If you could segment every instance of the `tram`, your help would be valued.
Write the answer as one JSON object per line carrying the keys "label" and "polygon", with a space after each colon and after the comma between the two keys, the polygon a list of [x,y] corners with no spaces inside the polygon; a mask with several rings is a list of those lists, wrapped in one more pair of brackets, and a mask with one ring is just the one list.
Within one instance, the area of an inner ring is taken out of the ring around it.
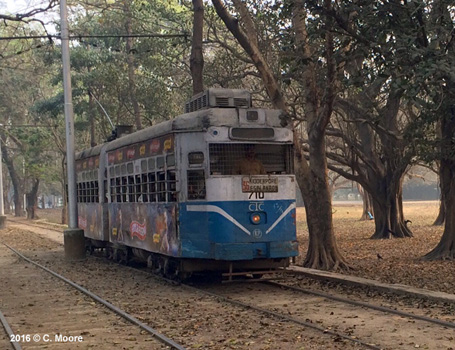
{"label": "tram", "polygon": [[291,128],[281,126],[281,111],[251,107],[251,95],[245,90],[212,88],[194,97],[186,103],[185,113],[173,119],[124,136],[76,154],[77,200],[79,228],[83,229],[88,247],[92,249],[103,248],[116,260],[128,260],[134,256],[146,259],[151,267],[168,275],[186,276],[195,272],[214,271],[255,271],[288,266],[290,259],[298,254],[296,235],[296,185],[293,173],[293,137]]}

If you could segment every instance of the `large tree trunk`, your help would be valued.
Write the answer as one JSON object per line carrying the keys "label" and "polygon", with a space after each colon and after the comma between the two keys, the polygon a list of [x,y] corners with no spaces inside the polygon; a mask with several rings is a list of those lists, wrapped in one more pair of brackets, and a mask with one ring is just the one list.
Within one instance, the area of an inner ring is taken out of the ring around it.
{"label": "large tree trunk", "polygon": [[429,260],[444,260],[448,259],[452,260],[455,259],[455,170],[455,162],[453,162],[451,173],[451,178],[445,186],[449,188],[449,195],[445,201],[445,205],[447,210],[447,214],[444,227],[444,231],[441,239],[438,245],[430,252],[424,256],[424,259]]}
{"label": "large tree trunk", "polygon": [[316,133],[309,141],[310,151],[310,180],[305,187],[309,188],[304,197],[307,203],[313,203],[305,206],[309,231],[309,245],[306,257],[303,265],[310,268],[325,269],[332,269],[345,268],[348,266],[338,249],[333,231],[332,210],[332,206],[330,190],[328,182],[324,135],[319,135]]}
{"label": "large tree trunk", "polygon": [[440,166],[440,175],[441,193],[444,193],[444,205],[446,212],[444,231],[441,239],[438,245],[430,252],[423,257],[428,260],[434,260],[455,259],[455,157],[452,152],[455,148],[455,107],[451,107],[448,112],[446,118],[442,120],[441,124],[442,144],[441,150],[442,154]]}
{"label": "large tree trunk", "polygon": [[374,212],[375,227],[375,231],[371,238],[374,239],[400,238],[411,237],[414,236],[405,223],[403,211],[401,191],[401,179],[395,182],[390,174],[376,180],[376,184],[375,191],[372,195]]}
{"label": "large tree trunk", "polygon": [[445,200],[441,195],[439,210],[438,215],[433,224],[433,226],[441,226],[444,224],[445,220],[446,213],[445,206]]}
{"label": "large tree trunk", "polygon": [[[302,3],[294,2],[293,22],[297,44],[302,55],[301,62],[310,62],[307,66],[301,67],[304,71],[303,83],[307,89],[307,95],[306,116],[308,120],[308,126],[307,130],[310,141],[310,160],[308,164],[301,150],[301,141],[294,129],[294,143],[296,151],[296,179],[301,189],[307,211],[307,220],[310,238],[310,244],[305,261],[305,266],[310,266],[314,268],[327,269],[346,268],[348,266],[337,248],[333,230],[330,192],[327,177],[327,165],[325,151],[325,131],[332,112],[334,97],[335,71],[334,60],[331,56],[333,52],[333,39],[330,33],[326,33],[327,47],[327,89],[322,93],[318,90],[318,86],[314,76],[318,68],[312,62],[305,24],[306,13]],[[288,119],[289,113],[287,105],[274,74],[257,45],[257,36],[253,27],[246,33],[240,28],[238,20],[232,17],[220,0],[211,0],[217,13],[254,63],[260,75],[271,101],[275,108],[281,109],[285,112],[284,124]],[[325,0],[325,9],[330,10],[330,0]],[[327,98],[322,102],[318,100],[321,95]],[[246,17],[247,13],[242,13],[242,17]]]}
{"label": "large tree trunk", "polygon": [[[307,62],[303,67],[303,83],[305,87],[305,111],[307,122],[306,127],[308,136],[309,154],[309,173],[306,178],[308,189],[305,194],[304,201],[311,204],[305,206],[309,231],[309,247],[303,266],[314,268],[329,269],[347,268],[349,267],[337,247],[333,228],[331,195],[328,179],[328,170],[326,152],[325,133],[333,111],[333,105],[335,98],[336,71],[335,66],[333,33],[327,30],[325,34],[326,83],[325,91],[321,91],[316,78],[319,67],[315,64],[314,53],[310,44],[306,27],[306,12],[301,2],[295,1],[293,5],[292,21],[296,37],[295,41],[302,60]],[[324,11],[331,12],[331,0],[324,0]],[[327,17],[328,27],[330,27],[331,18]]]}
{"label": "large tree trunk", "polygon": [[190,61],[190,68],[192,76],[193,84],[193,96],[203,91],[203,70],[204,64],[202,44],[203,36],[204,7],[202,0],[193,0],[193,9],[194,13],[193,20],[193,30],[192,47]]}

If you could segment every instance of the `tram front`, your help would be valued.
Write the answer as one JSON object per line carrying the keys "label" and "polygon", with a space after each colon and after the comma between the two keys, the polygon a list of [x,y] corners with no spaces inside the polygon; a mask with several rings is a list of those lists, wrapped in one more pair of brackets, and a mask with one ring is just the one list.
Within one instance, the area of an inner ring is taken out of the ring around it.
{"label": "tram front", "polygon": [[186,165],[186,198],[180,209],[180,235],[182,251],[182,257],[210,259],[211,269],[223,268],[227,266],[242,269],[260,269],[287,266],[290,257],[298,255],[296,236],[296,184],[293,172],[293,137],[291,128],[281,127],[280,111],[276,110],[245,108],[214,108],[205,116],[206,126],[203,132],[181,135],[182,145],[187,144],[182,155],[182,159]]}

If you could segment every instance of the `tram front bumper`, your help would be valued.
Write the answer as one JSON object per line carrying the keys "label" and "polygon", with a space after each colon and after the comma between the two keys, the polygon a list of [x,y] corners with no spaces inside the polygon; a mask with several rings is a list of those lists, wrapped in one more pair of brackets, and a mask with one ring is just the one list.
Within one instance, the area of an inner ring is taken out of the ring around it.
{"label": "tram front bumper", "polygon": [[214,243],[212,247],[214,254],[214,258],[217,260],[243,260],[279,258],[293,257],[298,255],[298,245],[296,241],[281,241],[279,242],[242,243]]}

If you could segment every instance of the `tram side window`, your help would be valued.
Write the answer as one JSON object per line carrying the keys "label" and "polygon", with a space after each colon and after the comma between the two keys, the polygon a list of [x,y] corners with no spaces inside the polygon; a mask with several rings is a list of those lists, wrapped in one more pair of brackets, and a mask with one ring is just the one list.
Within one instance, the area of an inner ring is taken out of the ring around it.
{"label": "tram side window", "polygon": [[76,187],[77,191],[77,202],[80,203],[92,203],[99,202],[98,193],[99,195],[98,181],[86,181],[84,182],[78,182]]}
{"label": "tram side window", "polygon": [[128,176],[127,180],[128,182],[128,202],[135,202],[135,185],[134,176]]}
{"label": "tram side window", "polygon": [[204,170],[188,170],[187,173],[188,195],[188,199],[191,200],[204,199],[206,198],[205,177]]}
{"label": "tram side window", "polygon": [[86,193],[85,188],[85,182],[81,183],[81,201],[79,202],[84,203],[85,201],[85,197]]}
{"label": "tram side window", "polygon": [[106,203],[108,202],[108,193],[107,180],[105,180],[103,181],[104,185],[103,202]]}
{"label": "tram side window", "polygon": [[78,203],[82,202],[82,183],[77,183],[77,201]]}
{"label": "tram side window", "polygon": [[121,185],[122,183],[121,190],[121,202],[127,202],[128,183],[126,176],[122,176],[124,177],[121,177]]}
{"label": "tram side window", "polygon": [[142,181],[141,175],[136,175],[135,178],[135,201],[138,202],[145,202],[143,197],[142,194],[142,188],[141,183],[142,185],[141,179]]}
{"label": "tram side window", "polygon": [[[109,184],[110,188],[111,202],[140,202],[144,203],[149,202],[173,202],[177,201],[177,177],[175,169],[176,160],[175,155],[171,153],[164,156],[159,156],[141,160],[140,166],[135,168],[133,163],[123,164],[117,165],[109,170]],[[85,191],[82,187],[80,191]]]}
{"label": "tram side window", "polygon": [[115,202],[116,196],[115,198],[116,193],[115,180],[115,178],[111,178],[110,181],[110,202]]}
{"label": "tram side window", "polygon": [[98,181],[94,181],[94,196],[93,201],[94,203],[98,203],[99,201],[99,186]]}
{"label": "tram side window", "polygon": [[91,181],[87,183],[87,194],[86,198],[88,203],[92,203],[93,196],[94,190],[94,185],[92,181]]}
{"label": "tram side window", "polygon": [[167,172],[167,194],[168,196],[167,201],[170,202],[175,202],[177,198],[176,197],[176,172],[172,170]]}
{"label": "tram side window", "polygon": [[141,178],[139,188],[140,186],[140,191],[141,195],[140,197],[142,202],[149,202],[148,180],[148,178],[146,172],[139,177]]}
{"label": "tram side window", "polygon": [[158,202],[165,202],[166,200],[166,178],[165,174],[167,174],[163,171],[157,173],[157,196]]}
{"label": "tram side window", "polygon": [[156,181],[156,177],[155,173],[148,173],[148,189],[150,198],[150,202],[156,202]]}

